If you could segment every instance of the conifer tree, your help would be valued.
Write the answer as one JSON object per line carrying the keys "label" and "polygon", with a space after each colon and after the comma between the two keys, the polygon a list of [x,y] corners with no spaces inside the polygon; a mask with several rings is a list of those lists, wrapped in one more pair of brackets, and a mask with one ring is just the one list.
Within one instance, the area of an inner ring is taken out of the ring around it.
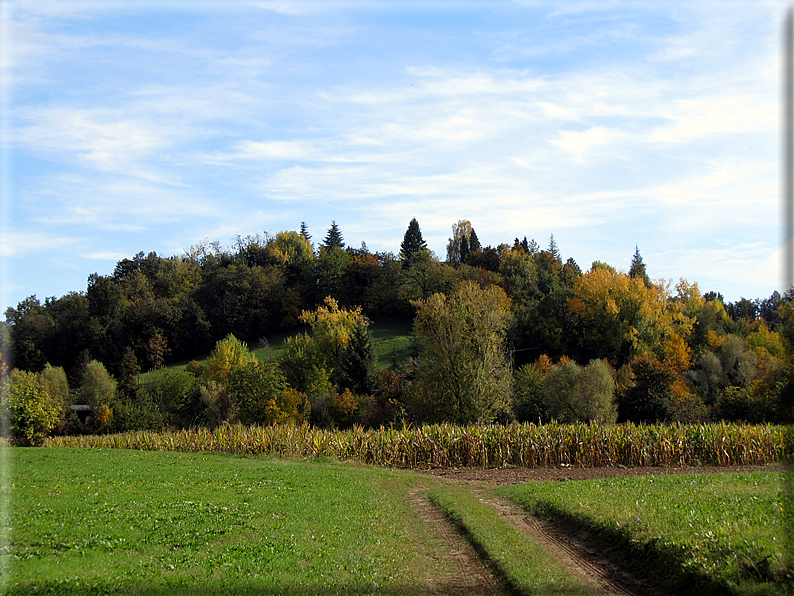
{"label": "conifer tree", "polygon": [[345,246],[342,234],[334,219],[331,227],[328,232],[322,245],[328,249],[338,248],[342,250]]}
{"label": "conifer tree", "polygon": [[340,363],[339,389],[350,389],[355,395],[371,395],[376,389],[377,357],[371,342],[371,336],[367,322],[362,319],[358,322],[342,355]]}
{"label": "conifer tree", "polygon": [[307,241],[311,241],[310,240],[312,236],[308,231],[308,228],[306,223],[303,220],[301,223],[300,230],[299,234]]}
{"label": "conifer tree", "polygon": [[410,222],[401,245],[400,257],[408,267],[413,263],[414,255],[421,250],[427,249],[427,245],[422,236],[417,219],[413,218]]}
{"label": "conifer tree", "polygon": [[558,246],[556,242],[552,233],[550,237],[549,245],[548,247],[548,251],[556,260],[561,262],[561,255],[559,251]]}
{"label": "conifer tree", "polygon": [[637,245],[635,245],[635,252],[630,266],[629,275],[632,278],[637,278],[642,279],[646,287],[650,288],[652,284],[649,277],[646,272],[646,265],[644,264]]}
{"label": "conifer tree", "polygon": [[481,250],[481,245],[473,227],[468,241],[469,245],[469,253],[473,253],[477,252]]}

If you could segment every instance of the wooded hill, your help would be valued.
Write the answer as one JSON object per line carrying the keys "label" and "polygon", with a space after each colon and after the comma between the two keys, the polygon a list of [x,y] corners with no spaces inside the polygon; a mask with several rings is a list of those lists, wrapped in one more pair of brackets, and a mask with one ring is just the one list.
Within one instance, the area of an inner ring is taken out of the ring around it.
{"label": "wooded hill", "polygon": [[[90,275],[86,289],[41,302],[33,295],[6,311],[5,327],[15,368],[38,373],[47,366],[63,367],[73,389],[81,385],[88,362],[97,361],[120,380],[132,370],[155,368],[208,353],[218,341],[230,335],[254,345],[272,333],[312,322],[308,314],[330,306],[329,296],[338,312],[358,311],[362,321],[387,317],[414,319],[418,359],[402,373],[402,383],[426,388],[407,410],[422,420],[469,418],[447,413],[429,386],[448,383],[455,373],[500,379],[499,405],[471,417],[541,420],[553,412],[588,419],[586,403],[604,385],[613,409],[619,405],[620,419],[710,419],[782,420],[787,416],[783,401],[790,379],[794,317],[792,293],[726,304],[717,292],[702,294],[696,283],[651,280],[637,248],[626,273],[598,260],[585,273],[571,258],[564,261],[552,235],[546,250],[525,239],[483,248],[469,221],[455,223],[444,262],[428,251],[416,219],[410,222],[399,253],[371,253],[363,242],[360,248],[347,247],[335,221],[322,241],[315,246],[305,224],[298,230],[237,238],[232,248],[206,241],[180,256],[162,257],[152,252],[118,262],[112,276]],[[484,363],[492,355],[495,368],[455,372],[442,360],[446,350],[457,349],[443,333],[492,334],[497,343],[471,344],[473,357]],[[479,308],[483,318],[504,310],[504,319],[482,328],[465,319]],[[548,404],[550,394],[577,395],[577,404]],[[329,392],[343,393],[337,371],[328,370]],[[488,383],[480,379],[475,391],[488,393]],[[384,388],[371,386],[373,395]],[[306,393],[306,386],[292,388]]]}

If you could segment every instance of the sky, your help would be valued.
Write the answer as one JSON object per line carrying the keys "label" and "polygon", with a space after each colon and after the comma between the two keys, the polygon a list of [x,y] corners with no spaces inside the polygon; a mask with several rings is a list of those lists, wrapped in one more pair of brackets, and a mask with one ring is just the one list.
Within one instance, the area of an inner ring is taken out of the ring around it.
{"label": "sky", "polygon": [[34,294],[40,299],[85,290],[89,274],[111,275],[117,261],[143,251],[171,257],[209,238],[231,247],[234,237],[299,229],[302,221],[318,243],[335,220],[349,246],[397,253],[411,217],[416,217],[429,247],[443,260],[453,223],[470,220],[482,244],[496,246],[526,236],[546,248],[552,233],[564,259],[573,258],[585,272],[596,259],[626,271],[637,246],[651,278],[697,282],[702,291],[720,291],[727,300],[767,297],[781,288],[780,55],[784,2],[710,2],[343,0],[250,1],[0,0],[0,306],[4,309]]}

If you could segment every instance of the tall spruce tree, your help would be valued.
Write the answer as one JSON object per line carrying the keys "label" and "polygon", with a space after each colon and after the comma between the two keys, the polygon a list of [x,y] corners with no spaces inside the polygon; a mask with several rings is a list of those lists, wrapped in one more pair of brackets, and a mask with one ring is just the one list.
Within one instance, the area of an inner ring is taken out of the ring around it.
{"label": "tall spruce tree", "polygon": [[646,265],[644,264],[637,245],[635,245],[635,252],[633,256],[629,272],[629,276],[632,278],[638,278],[642,280],[646,287],[650,288],[652,284],[650,279],[646,272]]}
{"label": "tall spruce tree", "polygon": [[334,220],[323,242],[323,246],[329,250],[335,248],[343,249],[345,245],[342,234],[338,226]]}
{"label": "tall spruce tree", "polygon": [[303,237],[306,241],[310,241],[312,235],[308,232],[308,228],[306,223],[302,220],[299,233],[301,237]]}
{"label": "tall spruce tree", "polygon": [[371,336],[368,323],[364,320],[359,320],[342,355],[339,368],[339,389],[350,389],[355,395],[371,395],[376,390],[377,357],[371,342]]}
{"label": "tall spruce tree", "polygon": [[552,233],[550,237],[549,245],[548,247],[548,251],[557,261],[561,262],[561,255],[557,244]]}
{"label": "tall spruce tree", "polygon": [[421,250],[427,249],[427,245],[423,238],[418,222],[416,218],[412,218],[405,233],[403,241],[401,245],[400,257],[407,266],[410,266],[414,260],[415,254]]}

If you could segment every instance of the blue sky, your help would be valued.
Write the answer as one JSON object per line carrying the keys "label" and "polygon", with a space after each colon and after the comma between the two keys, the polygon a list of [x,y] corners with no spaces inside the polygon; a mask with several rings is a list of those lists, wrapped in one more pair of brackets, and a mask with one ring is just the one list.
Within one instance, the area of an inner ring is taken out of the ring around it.
{"label": "blue sky", "polygon": [[337,1],[212,2],[37,0],[0,2],[2,90],[1,230],[2,284],[0,307],[12,306],[32,293],[42,299],[84,289],[89,273],[111,274],[117,261],[142,251],[174,256],[206,238],[231,246],[234,236],[297,229],[304,220],[318,242],[335,219],[349,245],[396,253],[410,219],[415,216],[431,249],[443,259],[452,223],[470,219],[482,243],[495,245],[526,236],[545,247],[552,232],[564,258],[573,257],[585,271],[595,259],[626,270],[638,244],[651,277],[694,282],[729,299],[765,297],[780,288],[779,55],[783,2],[731,2]]}

